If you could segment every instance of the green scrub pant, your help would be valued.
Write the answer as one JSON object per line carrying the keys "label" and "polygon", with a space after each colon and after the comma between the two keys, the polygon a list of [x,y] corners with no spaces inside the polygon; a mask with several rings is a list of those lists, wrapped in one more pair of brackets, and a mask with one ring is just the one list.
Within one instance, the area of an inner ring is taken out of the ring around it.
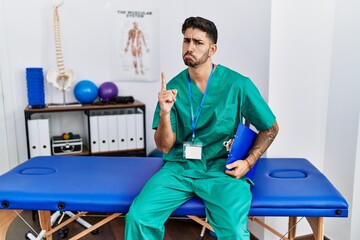
{"label": "green scrub pant", "polygon": [[204,177],[199,178],[189,177],[183,169],[176,168],[176,163],[167,163],[164,167],[149,180],[140,193],[134,200],[126,217],[125,236],[125,240],[160,240],[164,238],[165,229],[164,224],[172,212],[182,204],[196,195],[203,199],[206,208],[206,212],[209,222],[213,228],[219,240],[249,240],[249,233],[247,229],[247,217],[250,209],[251,199],[250,185],[246,179],[237,179],[220,172],[218,176]]}

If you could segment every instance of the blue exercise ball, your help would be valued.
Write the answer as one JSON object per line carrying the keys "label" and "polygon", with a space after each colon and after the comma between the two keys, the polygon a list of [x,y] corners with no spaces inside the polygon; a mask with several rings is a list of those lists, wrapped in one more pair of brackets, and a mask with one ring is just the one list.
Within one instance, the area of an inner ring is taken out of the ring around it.
{"label": "blue exercise ball", "polygon": [[80,103],[85,104],[89,104],[91,103],[97,98],[98,94],[98,89],[97,87],[92,81],[88,80],[81,80],[75,85],[74,90],[74,95],[75,97]]}

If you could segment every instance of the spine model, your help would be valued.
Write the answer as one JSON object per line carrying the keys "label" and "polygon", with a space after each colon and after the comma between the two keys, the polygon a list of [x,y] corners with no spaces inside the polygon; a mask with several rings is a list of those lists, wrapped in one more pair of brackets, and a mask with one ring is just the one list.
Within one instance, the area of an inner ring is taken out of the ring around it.
{"label": "spine model", "polygon": [[59,12],[58,14],[58,9],[62,4],[62,2],[54,6],[53,15],[54,33],[54,37],[56,56],[56,61],[58,70],[52,69],[49,70],[46,77],[47,81],[54,85],[57,89],[64,92],[69,89],[71,88],[71,84],[74,80],[75,76],[74,71],[70,69],[66,70],[65,69],[61,45],[60,23]]}

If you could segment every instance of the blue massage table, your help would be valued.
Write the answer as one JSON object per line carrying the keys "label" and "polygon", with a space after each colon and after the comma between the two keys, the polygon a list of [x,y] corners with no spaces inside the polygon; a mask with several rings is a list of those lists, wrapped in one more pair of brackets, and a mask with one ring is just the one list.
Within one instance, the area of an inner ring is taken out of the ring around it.
{"label": "blue massage table", "polygon": [[[46,232],[45,239],[52,239],[51,234],[60,229],[63,225],[51,228],[50,223],[50,211],[69,211],[80,212],[73,217],[62,224],[67,224],[75,219],[84,215],[88,212],[98,212],[109,213],[109,216],[90,228],[72,238],[77,239],[81,237],[122,214],[126,214],[133,199],[138,194],[145,183],[163,164],[162,159],[153,157],[111,157],[89,156],[45,156],[33,158],[21,164],[0,177],[0,239],[5,240],[7,229],[12,221],[21,210],[39,210],[41,226]],[[289,217],[289,230],[287,239],[295,239],[295,229],[296,217],[307,217],[316,239],[324,239],[323,217],[348,217],[348,204],[344,198],[321,172],[316,169],[308,160],[299,158],[263,158],[258,161],[257,170],[254,179],[255,184],[252,188],[253,198],[249,215],[249,219],[255,221],[278,236],[283,238],[283,235],[261,221],[256,217],[263,216],[270,216]],[[210,225],[204,220],[205,216],[204,205],[200,199],[194,198],[183,205],[173,213],[173,216],[191,218],[206,227],[212,229]]]}

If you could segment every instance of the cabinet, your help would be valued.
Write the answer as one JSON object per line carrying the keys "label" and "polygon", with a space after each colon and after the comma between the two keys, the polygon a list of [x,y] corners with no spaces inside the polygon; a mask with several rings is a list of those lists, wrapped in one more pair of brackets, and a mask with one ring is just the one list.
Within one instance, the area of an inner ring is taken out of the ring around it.
{"label": "cabinet", "polygon": [[63,132],[71,132],[81,137],[82,152],[68,152],[65,154],[78,155],[104,155],[127,156],[146,156],[146,135],[145,122],[146,109],[144,104],[136,100],[134,103],[126,104],[117,104],[66,106],[47,107],[38,109],[32,109],[27,107],[24,109],[28,157],[30,158],[40,155],[49,155],[54,154],[52,138],[60,136]]}

